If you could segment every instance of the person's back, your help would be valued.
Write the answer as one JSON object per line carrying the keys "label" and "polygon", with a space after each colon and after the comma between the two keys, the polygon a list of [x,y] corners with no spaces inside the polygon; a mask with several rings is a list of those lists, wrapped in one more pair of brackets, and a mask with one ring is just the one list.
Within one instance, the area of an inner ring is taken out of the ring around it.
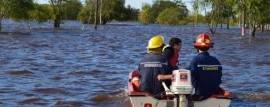
{"label": "person's back", "polygon": [[192,84],[195,89],[195,93],[194,96],[202,97],[204,99],[208,98],[213,94],[217,94],[219,90],[219,88],[218,88],[221,83],[222,72],[222,68],[220,62],[214,57],[209,55],[209,53],[207,52],[209,48],[213,47],[211,40],[206,34],[202,34],[198,36],[194,44],[194,46],[197,50],[199,53],[198,55],[193,58],[190,64],[189,69],[191,70],[192,80]]}
{"label": "person's back", "polygon": [[218,92],[218,86],[219,86],[221,82],[222,72],[222,68],[219,61],[214,57],[210,56],[208,52],[204,52],[200,53],[196,56],[193,59],[191,63],[192,78],[192,82],[195,89],[195,96],[203,96],[206,98],[210,97],[213,94],[217,94]]}
{"label": "person's back", "polygon": [[151,93],[155,95],[155,94],[159,94],[159,93],[164,91],[164,89],[162,85],[158,79],[156,77],[160,74],[166,74],[166,72],[164,68],[167,66],[166,59],[160,55],[150,53],[145,55],[139,66],[140,76],[141,74],[140,83],[140,91],[146,91]]}
{"label": "person's back", "polygon": [[139,87],[140,91],[145,91],[155,95],[160,93],[165,91],[164,90],[164,89],[161,82],[157,79],[157,76],[160,74],[167,74],[169,70],[168,65],[166,58],[161,55],[162,53],[162,49],[164,45],[164,41],[162,37],[160,36],[153,36],[149,41],[147,49],[147,53],[143,58],[139,65],[138,69],[140,73],[140,83]]}

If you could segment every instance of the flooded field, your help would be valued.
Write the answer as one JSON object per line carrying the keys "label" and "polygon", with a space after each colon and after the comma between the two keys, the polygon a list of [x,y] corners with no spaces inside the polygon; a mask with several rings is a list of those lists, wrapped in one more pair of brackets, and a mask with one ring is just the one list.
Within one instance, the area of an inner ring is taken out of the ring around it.
{"label": "flooded field", "polygon": [[65,21],[60,29],[53,29],[51,23],[39,24],[33,24],[31,30],[27,29],[26,23],[17,23],[7,20],[3,21],[3,29],[7,33],[0,33],[0,102],[0,106],[5,107],[63,107],[67,106],[82,107],[126,107],[130,106],[129,98],[127,92],[127,85],[128,73],[132,70],[136,69],[139,62],[146,51],[146,46],[149,39],[154,35],[163,35],[167,44],[170,37],[178,37],[182,39],[183,44],[179,60],[180,63],[179,68],[185,68],[196,53],[192,45],[195,38],[198,34],[205,32],[211,36],[215,45],[209,52],[214,56],[220,59],[223,66],[223,78],[222,87],[233,94],[233,99],[230,107],[269,107],[270,103],[270,32],[267,31],[263,33],[257,32],[257,36],[250,42],[248,37],[240,37],[240,28],[234,27],[229,30],[225,29],[217,29],[217,33],[212,36],[206,26],[199,26],[195,28],[190,26],[149,25],[145,26],[138,23],[113,23],[103,26],[98,26],[98,30],[94,30],[92,25],[83,25],[78,22],[72,21]]}

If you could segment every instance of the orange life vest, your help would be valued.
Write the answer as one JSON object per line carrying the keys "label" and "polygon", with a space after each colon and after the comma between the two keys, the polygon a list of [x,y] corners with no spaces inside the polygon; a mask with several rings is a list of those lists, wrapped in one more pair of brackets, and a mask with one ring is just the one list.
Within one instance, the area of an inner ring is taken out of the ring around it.
{"label": "orange life vest", "polygon": [[170,63],[172,64],[174,70],[177,69],[178,57],[179,57],[178,50],[177,52],[174,48],[173,50],[173,55],[170,59]]}
{"label": "orange life vest", "polygon": [[163,48],[163,52],[166,48],[172,48],[173,52],[173,55],[170,59],[170,64],[172,65],[173,69],[173,70],[177,69],[178,58],[179,56],[178,51],[174,49],[174,48],[169,45],[167,45]]}

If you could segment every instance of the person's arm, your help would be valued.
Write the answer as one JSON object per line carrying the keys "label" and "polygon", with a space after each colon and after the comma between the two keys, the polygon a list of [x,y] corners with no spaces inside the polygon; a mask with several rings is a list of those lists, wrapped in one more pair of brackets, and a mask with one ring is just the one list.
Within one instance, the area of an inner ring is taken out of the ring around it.
{"label": "person's arm", "polygon": [[189,67],[187,69],[191,71],[191,78],[193,86],[195,87],[197,83],[198,74],[197,69],[198,69],[197,66],[197,62],[198,62],[196,57],[193,57],[193,58],[190,63]]}
{"label": "person's arm", "polygon": [[169,80],[173,78],[173,75],[158,75],[157,77],[159,81],[165,80]]}

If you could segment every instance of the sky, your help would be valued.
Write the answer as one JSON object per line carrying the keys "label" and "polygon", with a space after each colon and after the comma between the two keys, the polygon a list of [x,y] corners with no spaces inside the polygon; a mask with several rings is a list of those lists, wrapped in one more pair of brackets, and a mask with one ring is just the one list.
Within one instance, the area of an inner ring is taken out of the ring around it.
{"label": "sky", "polygon": [[[153,0],[126,0],[125,4],[126,6],[129,5],[134,8],[141,9],[143,3],[145,3],[152,4]],[[190,11],[192,10],[192,7],[190,3],[191,0],[182,0]],[[39,3],[43,3],[41,4],[45,3],[48,3],[49,0],[35,0]],[[82,0],[80,1],[85,1],[83,0]]]}

